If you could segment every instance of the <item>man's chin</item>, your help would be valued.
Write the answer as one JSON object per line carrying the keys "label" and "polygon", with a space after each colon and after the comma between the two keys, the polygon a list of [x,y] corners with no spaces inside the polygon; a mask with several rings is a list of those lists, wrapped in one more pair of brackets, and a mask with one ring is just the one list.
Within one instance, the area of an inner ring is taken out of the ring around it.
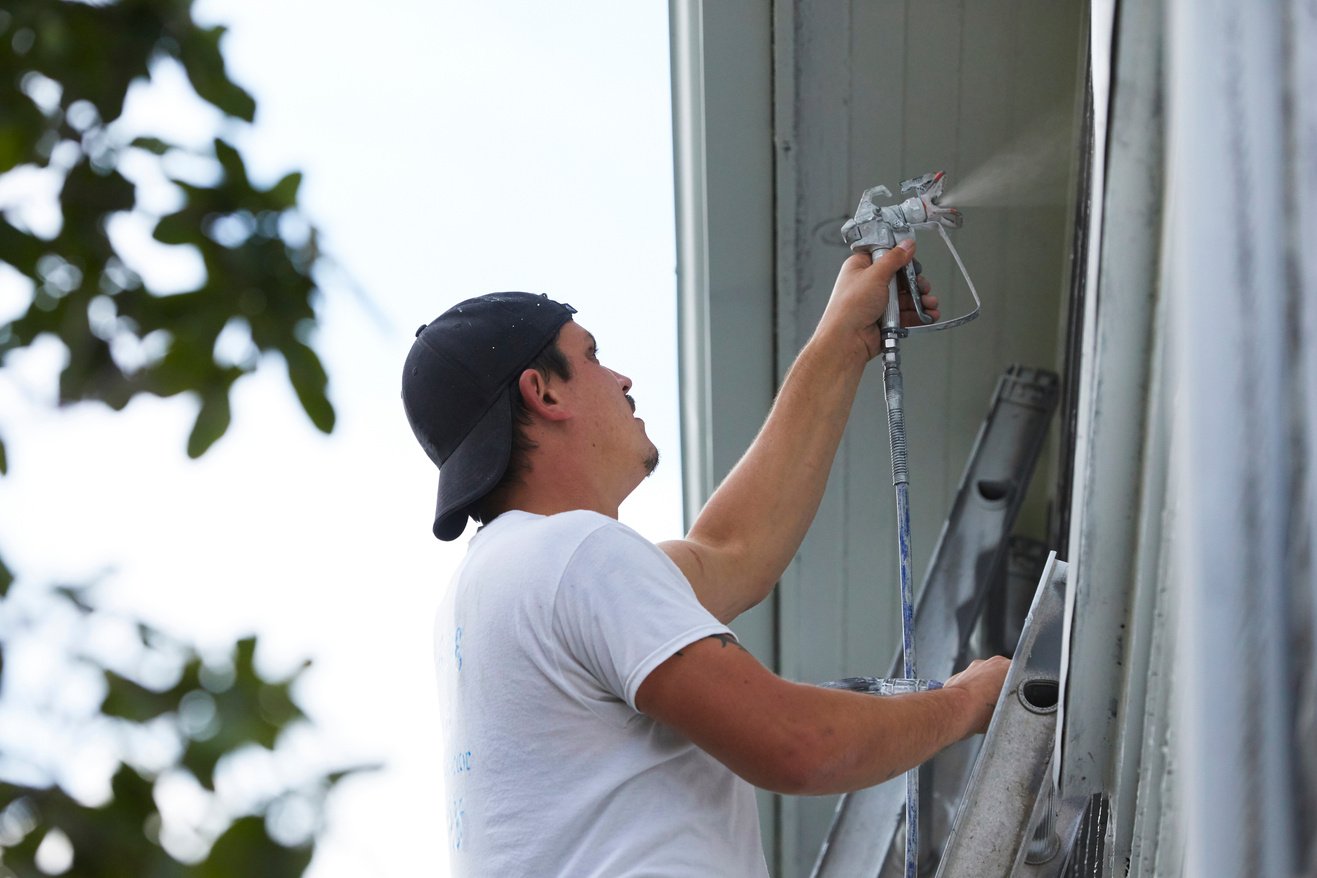
{"label": "man's chin", "polygon": [[653,474],[659,463],[660,455],[657,449],[653,449],[652,452],[644,461],[645,476],[647,477]]}

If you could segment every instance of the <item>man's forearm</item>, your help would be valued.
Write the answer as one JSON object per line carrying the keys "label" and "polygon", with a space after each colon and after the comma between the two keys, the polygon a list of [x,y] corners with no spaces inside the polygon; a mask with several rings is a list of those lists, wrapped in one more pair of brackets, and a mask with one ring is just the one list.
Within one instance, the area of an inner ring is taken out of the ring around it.
{"label": "man's forearm", "polygon": [[971,663],[970,667],[949,679],[941,690],[898,696],[882,697],[789,682],[772,673],[730,638],[712,637],[688,645],[653,670],[636,691],[636,708],[681,733],[748,782],[776,792],[811,795],[859,789],[879,783],[917,765],[966,735],[986,730],[1010,663],[1001,657]]}
{"label": "man's forearm", "polygon": [[976,714],[981,714],[968,691],[950,688],[897,696],[875,696],[790,683],[796,690],[782,698],[773,716],[761,719],[756,732],[728,744],[727,739],[692,739],[748,782],[774,792],[792,795],[823,795],[860,790],[887,781],[915,767],[976,730]]}
{"label": "man's forearm", "polygon": [[[763,600],[793,557],[816,513],[866,364],[877,354],[881,344],[880,320],[885,312],[892,275],[913,256],[913,241],[872,261],[865,255],[852,255],[842,267],[819,326],[790,369],[765,425],[747,452],[710,499],[686,539],[663,544],[663,548],[688,577],[701,601],[724,622]],[[927,295],[925,304],[936,315],[936,300]]]}
{"label": "man's forearm", "polygon": [[[793,795],[820,795],[852,791],[879,784],[919,764],[984,726],[992,705],[977,704],[973,693],[958,687],[894,696],[876,696],[787,682],[760,667],[729,674],[716,672],[717,683],[705,687],[698,674],[676,681],[661,674],[643,686],[636,700],[642,711],[675,728],[748,782],[774,792]],[[678,662],[701,658],[693,647]]]}
{"label": "man's forearm", "polygon": [[710,498],[688,535],[689,542],[721,549],[722,570],[717,571],[719,586],[735,596],[732,616],[758,603],[768,593],[794,555],[816,513],[867,361],[862,349],[817,336],[806,345],[789,372],[763,428],[742,459]]}
{"label": "man's forearm", "polygon": [[974,730],[976,710],[971,692],[951,688],[900,696],[875,696],[821,689],[809,696],[830,702],[815,715],[812,733],[819,736],[817,757],[809,762],[810,772],[797,794],[820,795],[851,791],[881,783],[897,776],[931,758],[946,747],[968,736]]}

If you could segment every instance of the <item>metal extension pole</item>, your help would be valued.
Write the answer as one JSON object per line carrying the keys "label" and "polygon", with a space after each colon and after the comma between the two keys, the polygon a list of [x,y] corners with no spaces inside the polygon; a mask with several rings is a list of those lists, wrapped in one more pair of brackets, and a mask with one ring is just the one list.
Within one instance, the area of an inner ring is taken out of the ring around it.
{"label": "metal extension pole", "polygon": [[[865,190],[854,217],[842,226],[842,236],[855,252],[866,252],[876,261],[904,240],[914,241],[916,228],[937,228],[955,259],[975,299],[975,311],[932,327],[933,318],[922,310],[914,265],[906,265],[901,273],[906,277],[914,309],[924,329],[938,330],[960,325],[978,316],[978,296],[944,228],[958,228],[963,220],[958,210],[938,204],[944,185],[944,173],[937,171],[901,182],[900,190],[909,196],[898,205],[883,206],[878,199],[892,196],[884,185]],[[889,297],[881,323],[883,367],[897,513],[899,573],[902,613],[903,671],[907,681],[918,681],[915,658],[913,576],[911,567],[910,522],[902,378],[900,371],[899,341],[908,333],[901,325],[898,281],[895,275],[889,282]],[[919,839],[918,801],[919,795],[918,768],[906,773],[906,878],[917,878]]]}
{"label": "metal extension pole", "polygon": [[[903,406],[903,383],[900,367],[899,339],[906,334],[900,325],[899,286],[895,275],[889,283],[889,297],[882,324],[882,359],[894,488],[896,497],[897,527],[904,678],[917,680],[914,638],[914,606],[907,447]],[[919,843],[919,770],[917,766],[906,773],[906,811],[905,878],[917,878]],[[888,250],[876,249],[871,254],[874,260],[880,259]],[[912,289],[912,295],[918,296],[918,289]]]}

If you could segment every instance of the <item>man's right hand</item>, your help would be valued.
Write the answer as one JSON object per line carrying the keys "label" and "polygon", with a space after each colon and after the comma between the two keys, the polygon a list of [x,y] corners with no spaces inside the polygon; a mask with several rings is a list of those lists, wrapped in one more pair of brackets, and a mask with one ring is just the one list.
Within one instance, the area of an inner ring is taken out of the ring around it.
{"label": "man's right hand", "polygon": [[[876,260],[866,253],[853,253],[842,265],[817,331],[819,335],[833,339],[832,344],[843,344],[849,350],[851,339],[857,340],[866,361],[874,358],[881,350],[881,322],[887,306],[890,280],[914,257],[915,241],[908,239]],[[931,289],[929,281],[921,275],[918,283],[922,306],[936,321],[940,316],[938,299],[928,294]],[[901,290],[901,310],[902,326],[919,325],[908,290]]]}
{"label": "man's right hand", "polygon": [[973,704],[976,710],[970,734],[986,732],[991,719],[1008,671],[1011,665],[1010,660],[1003,656],[995,656],[985,659],[975,660],[965,669],[949,678],[943,688],[964,690],[973,697]]}

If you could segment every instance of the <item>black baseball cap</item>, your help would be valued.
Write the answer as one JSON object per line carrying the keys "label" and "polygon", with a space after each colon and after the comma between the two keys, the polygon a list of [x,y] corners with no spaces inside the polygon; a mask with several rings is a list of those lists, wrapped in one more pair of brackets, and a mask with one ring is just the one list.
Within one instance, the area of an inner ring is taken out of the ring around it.
{"label": "black baseball cap", "polygon": [[500,292],[467,299],[418,329],[403,369],[402,396],[407,418],[421,446],[440,469],[437,508],[432,532],[441,540],[454,540],[463,532],[471,507],[499,483],[509,463],[514,428],[510,392],[521,373],[554,339],[576,309],[543,296],[524,292]]}

